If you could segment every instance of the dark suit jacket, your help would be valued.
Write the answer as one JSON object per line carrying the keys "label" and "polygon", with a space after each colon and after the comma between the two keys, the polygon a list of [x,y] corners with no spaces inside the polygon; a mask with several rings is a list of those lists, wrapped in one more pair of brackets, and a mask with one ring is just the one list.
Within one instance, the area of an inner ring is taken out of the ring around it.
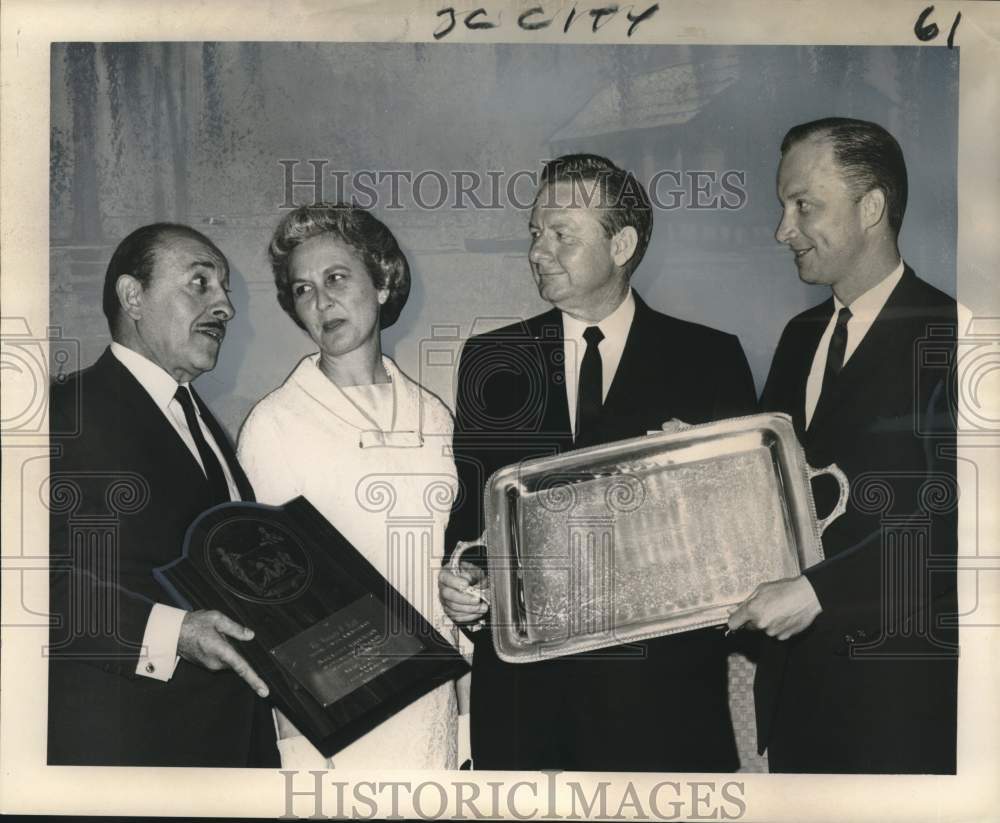
{"label": "dark suit jacket", "polygon": [[[472,745],[476,768],[597,770],[726,771],[739,767],[727,701],[726,647],[720,631],[707,629],[545,662],[506,664],[496,657],[488,628],[476,633],[472,693]],[[482,495],[485,482],[496,469],[521,460],[573,448],[564,377],[561,312],[553,311],[466,341],[459,368],[454,449],[461,490],[448,527],[445,546],[452,549],[458,539],[477,539],[483,526]],[[741,347],[736,337],[652,311],[636,294],[636,312],[623,354],[603,409],[600,429],[592,444],[644,435],[672,417],[697,424],[754,411],[754,383]]]}
{"label": "dark suit jacket", "polygon": [[[205,477],[193,456],[147,393],[108,349],[96,364],[52,386],[50,398],[51,466],[50,594],[53,623],[50,634],[48,760],[52,765],[274,766],[278,761],[269,709],[232,671],[212,672],[181,659],[169,683],[134,674],[146,622],[154,602],[170,602],[150,573],[179,556],[185,531],[194,518],[213,503]],[[237,461],[226,435],[199,398],[200,412],[224,453],[244,499],[253,500],[253,492]]]}
{"label": "dark suit jacket", "polygon": [[[955,772],[957,633],[954,558],[957,548],[957,492],[953,459],[955,435],[947,375],[954,356],[956,309],[954,301],[907,270],[828,395],[821,397],[809,429],[804,429],[805,384],[819,340],[834,310],[832,298],[794,318],[782,334],[762,398],[763,409],[790,413],[810,464],[817,468],[836,461],[853,486],[848,510],[822,537],[826,560],[805,572],[824,610],[808,630],[784,643],[765,641],[755,683],[759,748],[768,747],[771,770],[815,772]],[[832,508],[831,489],[817,489],[817,509],[821,516]]]}

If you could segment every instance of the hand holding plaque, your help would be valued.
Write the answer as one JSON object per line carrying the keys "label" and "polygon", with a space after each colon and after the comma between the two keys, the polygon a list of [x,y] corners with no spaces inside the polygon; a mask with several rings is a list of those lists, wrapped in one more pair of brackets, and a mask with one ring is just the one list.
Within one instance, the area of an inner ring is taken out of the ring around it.
{"label": "hand holding plaque", "polygon": [[177,646],[177,655],[213,671],[229,668],[239,676],[262,698],[269,696],[267,687],[250,665],[226,638],[230,637],[244,642],[253,639],[253,631],[240,625],[218,611],[210,610],[187,611],[181,625]]}
{"label": "hand holding plaque", "polygon": [[249,663],[267,684],[274,703],[325,757],[332,755],[437,686],[463,674],[469,668],[459,653],[305,498],[299,497],[278,508],[250,503],[223,504],[204,513],[189,527],[183,557],[154,573],[182,607],[219,610],[254,630],[254,637],[240,648]]}

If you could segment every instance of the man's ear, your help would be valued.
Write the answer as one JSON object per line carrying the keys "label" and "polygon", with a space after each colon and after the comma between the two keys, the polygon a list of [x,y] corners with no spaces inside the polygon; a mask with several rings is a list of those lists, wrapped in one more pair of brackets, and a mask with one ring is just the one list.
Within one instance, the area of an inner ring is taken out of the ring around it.
{"label": "man's ear", "polygon": [[142,316],[143,287],[139,280],[128,274],[123,274],[118,277],[115,288],[118,299],[123,311],[133,320],[139,320]]}
{"label": "man's ear", "polygon": [[867,192],[861,199],[861,212],[863,225],[865,229],[873,228],[879,224],[886,215],[886,196],[884,191],[879,188],[874,188]]}
{"label": "man's ear", "polygon": [[614,261],[617,266],[622,267],[626,265],[636,252],[638,241],[638,235],[636,229],[631,226],[626,226],[612,237],[612,256]]}

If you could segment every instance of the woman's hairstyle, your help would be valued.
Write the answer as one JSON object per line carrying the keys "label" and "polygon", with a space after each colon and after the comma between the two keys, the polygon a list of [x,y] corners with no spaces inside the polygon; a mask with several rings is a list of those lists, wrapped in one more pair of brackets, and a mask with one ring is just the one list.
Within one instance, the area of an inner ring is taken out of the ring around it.
{"label": "woman's hairstyle", "polygon": [[322,202],[311,206],[300,207],[288,213],[276,228],[268,250],[276,287],[278,303],[300,328],[305,328],[295,310],[289,271],[289,260],[295,248],[310,239],[328,234],[335,236],[355,251],[364,265],[376,290],[387,289],[388,297],[380,311],[380,328],[387,328],[397,320],[410,292],[410,273],[408,263],[394,236],[387,226],[367,211],[350,204]]}

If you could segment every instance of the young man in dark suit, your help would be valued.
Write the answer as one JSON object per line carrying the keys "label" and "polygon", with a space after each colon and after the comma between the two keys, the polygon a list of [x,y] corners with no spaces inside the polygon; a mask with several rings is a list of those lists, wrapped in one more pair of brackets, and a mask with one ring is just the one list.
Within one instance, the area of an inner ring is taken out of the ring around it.
{"label": "young man in dark suit", "polygon": [[[549,312],[466,341],[458,371],[454,452],[461,488],[446,534],[446,547],[477,538],[483,528],[482,489],[493,470],[524,459],[646,434],[673,417],[696,424],[751,412],[755,406],[753,381],[739,341],[733,336],[655,312],[630,287],[630,277],[642,259],[652,231],[652,211],[646,193],[633,175],[594,155],[570,155],[546,164],[530,220],[530,266],[540,295],[554,306]],[[726,647],[720,631],[707,629],[554,660],[515,665],[497,659],[488,627],[474,632],[471,721],[473,759],[477,769],[551,769],[622,771],[732,771],[739,766],[727,702]],[[470,564],[461,577],[442,571],[440,589],[446,612],[459,624],[474,624],[485,615],[485,606],[466,588],[484,575]]]}
{"label": "young man in dark suit", "polygon": [[221,427],[192,389],[191,380],[214,367],[233,309],[228,296],[229,271],[226,259],[208,238],[184,225],[156,224],[138,229],[120,243],[107,268],[103,300],[113,342],[94,365],[52,386],[50,398],[51,471],[50,482],[50,609],[54,617],[50,637],[48,763],[54,765],[199,766],[278,766],[266,687],[231,642],[251,638],[253,632],[215,611],[185,612],[167,605],[151,571],[179,557],[186,528],[199,513],[223,501],[253,499],[253,492]]}
{"label": "young man in dark suit", "polygon": [[[904,156],[894,137],[874,123],[832,117],[794,127],[783,140],[777,186],[784,213],[775,237],[791,249],[801,280],[831,286],[832,298],[790,320],[779,342],[762,398],[763,409],[790,414],[811,466],[838,463],[853,486],[847,510],[822,536],[826,559],[799,577],[765,584],[730,617],[730,627],[756,627],[765,634],[755,685],[759,748],[768,750],[770,769],[777,772],[955,773],[958,622],[954,560],[957,549],[957,490],[954,466],[955,433],[947,380],[956,333],[956,301],[918,278],[900,257],[897,240],[908,196]],[[821,488],[816,505],[822,515],[833,505]]]}

